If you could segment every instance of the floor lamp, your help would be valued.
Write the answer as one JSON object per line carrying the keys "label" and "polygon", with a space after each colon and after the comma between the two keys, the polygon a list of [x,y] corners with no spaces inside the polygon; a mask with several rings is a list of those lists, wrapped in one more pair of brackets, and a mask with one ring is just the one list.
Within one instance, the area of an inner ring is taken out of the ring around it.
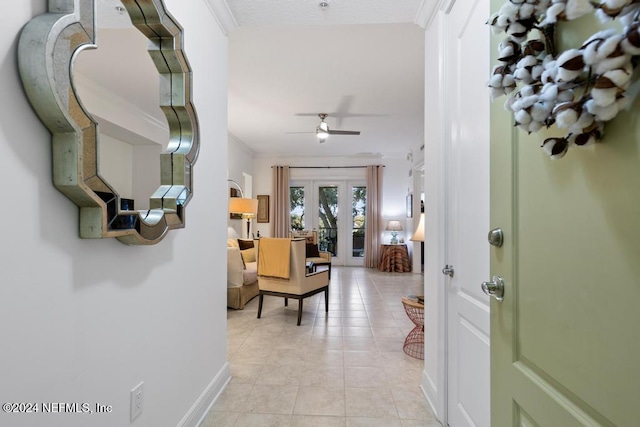
{"label": "floor lamp", "polygon": [[250,231],[251,219],[256,215],[258,204],[258,200],[256,199],[245,198],[242,189],[236,181],[228,179],[228,182],[232,183],[238,188],[241,197],[229,197],[229,213],[240,214],[245,221],[246,219],[247,233],[246,237],[250,239]]}

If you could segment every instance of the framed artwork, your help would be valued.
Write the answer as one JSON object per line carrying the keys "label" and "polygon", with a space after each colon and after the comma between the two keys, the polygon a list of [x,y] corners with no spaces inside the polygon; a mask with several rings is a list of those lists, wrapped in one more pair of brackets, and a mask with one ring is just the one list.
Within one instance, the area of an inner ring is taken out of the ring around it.
{"label": "framed artwork", "polygon": [[257,223],[269,223],[269,195],[258,195],[257,198],[258,202],[257,217]]}
{"label": "framed artwork", "polygon": [[413,217],[412,210],[413,200],[413,196],[414,195],[410,194],[406,196],[406,216],[407,218],[411,218]]}
{"label": "framed artwork", "polygon": [[[234,188],[230,188],[230,197],[240,197],[240,195],[238,189]],[[235,219],[242,219],[242,214],[236,213],[230,213],[230,219],[234,220]]]}

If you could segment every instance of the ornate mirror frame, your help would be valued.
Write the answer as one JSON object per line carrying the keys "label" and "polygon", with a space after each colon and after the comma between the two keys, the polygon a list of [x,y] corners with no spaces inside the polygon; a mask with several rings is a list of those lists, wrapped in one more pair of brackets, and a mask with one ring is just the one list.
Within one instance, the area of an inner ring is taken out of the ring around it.
{"label": "ornate mirror frame", "polygon": [[136,211],[123,209],[119,195],[98,173],[98,138],[97,123],[85,109],[77,95],[73,82],[73,62],[82,49],[96,48],[96,6],[94,0],[49,0],[49,12],[34,18],[23,28],[18,47],[18,66],[25,91],[38,116],[52,134],[54,186],[80,207],[80,238],[99,238],[114,237],[127,244],[140,245],[156,244],[164,238],[170,229],[185,227],[185,208],[192,196],[192,168],[197,158],[199,146],[199,128],[196,112],[192,102],[192,80],[191,69],[183,50],[183,29],[166,10],[162,0],[122,0],[134,26],[148,38],[150,55],[160,75],[160,106],[166,117],[169,127],[169,142],[166,150],[160,156],[161,184],[151,197],[149,210]]}

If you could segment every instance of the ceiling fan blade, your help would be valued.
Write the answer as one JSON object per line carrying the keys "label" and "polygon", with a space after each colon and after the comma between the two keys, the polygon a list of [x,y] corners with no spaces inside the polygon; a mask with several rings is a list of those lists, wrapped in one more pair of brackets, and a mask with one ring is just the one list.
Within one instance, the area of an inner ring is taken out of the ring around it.
{"label": "ceiling fan blade", "polygon": [[356,131],[340,130],[333,130],[331,129],[327,132],[331,135],[360,135],[360,131]]}

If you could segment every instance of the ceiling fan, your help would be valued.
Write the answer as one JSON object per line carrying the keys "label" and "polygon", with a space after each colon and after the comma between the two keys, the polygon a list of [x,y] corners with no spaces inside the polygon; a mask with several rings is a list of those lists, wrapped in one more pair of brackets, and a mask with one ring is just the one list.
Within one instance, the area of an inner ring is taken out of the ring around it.
{"label": "ceiling fan", "polygon": [[[325,113],[319,113],[318,116],[321,120],[320,124],[316,128],[315,132],[318,139],[320,143],[324,143],[329,136],[330,135],[360,135],[360,131],[340,130],[331,130],[325,120],[329,115]],[[307,133],[306,131],[301,133]],[[290,132],[293,133],[298,133],[296,132]]]}

